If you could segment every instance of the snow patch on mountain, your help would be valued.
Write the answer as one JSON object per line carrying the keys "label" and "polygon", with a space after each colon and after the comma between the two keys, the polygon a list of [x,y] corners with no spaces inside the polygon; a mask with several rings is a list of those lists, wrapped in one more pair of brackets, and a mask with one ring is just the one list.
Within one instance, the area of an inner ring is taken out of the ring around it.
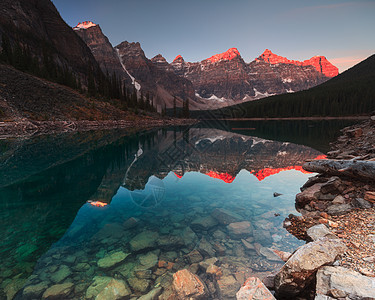
{"label": "snow patch on mountain", "polygon": [[256,88],[253,88],[255,94],[254,98],[257,99],[263,98],[275,95],[277,94],[271,93],[271,94],[267,92],[263,93],[259,92]]}
{"label": "snow patch on mountain", "polygon": [[123,63],[119,53],[119,49],[115,49],[120,62],[122,67],[124,70],[128,75],[131,79],[132,80],[132,84],[135,86],[136,90],[140,91],[141,87],[141,86],[135,79],[128,71]]}

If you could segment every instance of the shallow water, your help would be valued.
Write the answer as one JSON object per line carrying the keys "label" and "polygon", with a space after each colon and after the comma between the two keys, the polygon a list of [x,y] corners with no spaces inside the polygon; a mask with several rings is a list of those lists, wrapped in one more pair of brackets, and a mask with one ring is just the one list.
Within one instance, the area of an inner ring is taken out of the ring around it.
{"label": "shallow water", "polygon": [[[206,275],[201,261],[214,257],[225,276],[233,276],[239,284],[248,275],[262,276],[279,268],[283,264],[268,249],[292,251],[302,244],[283,229],[282,222],[289,213],[297,213],[294,208],[295,194],[311,174],[303,172],[300,167],[304,160],[321,157],[321,151],[284,141],[274,141],[234,132],[202,126],[195,128],[170,128],[127,136],[123,131],[98,132],[67,134],[24,140],[2,141],[0,200],[4,209],[1,210],[0,251],[0,297],[23,299],[41,298],[46,289],[56,284],[69,283],[64,299],[90,298],[95,285],[106,276],[126,283],[132,296],[141,296],[159,285],[166,291],[170,285],[173,273],[182,268],[190,268],[202,276],[209,287],[213,279]],[[211,297],[219,295],[220,287],[211,291]],[[232,227],[240,221],[241,229]],[[274,191],[283,195],[273,197]]]}

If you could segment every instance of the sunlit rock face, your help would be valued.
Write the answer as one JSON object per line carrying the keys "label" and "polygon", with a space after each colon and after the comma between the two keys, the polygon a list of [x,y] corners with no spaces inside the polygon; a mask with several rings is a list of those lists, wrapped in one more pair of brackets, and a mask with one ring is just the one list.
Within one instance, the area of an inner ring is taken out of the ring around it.
{"label": "sunlit rock face", "polygon": [[192,83],[187,79],[177,75],[161,55],[157,56],[151,60],[146,57],[139,43],[130,43],[125,41],[115,47],[119,54],[122,63],[127,70],[135,79],[140,84],[141,89],[144,93],[149,92],[153,95],[158,104],[165,105],[169,108],[173,106],[173,97],[175,96],[179,98],[179,106],[181,106],[181,100],[189,99],[194,102],[195,96],[194,89]]}
{"label": "sunlit rock face", "polygon": [[323,74],[328,77],[333,77],[338,75],[338,68],[333,65],[323,56],[315,56],[309,59],[302,62],[300,61],[290,60],[284,57],[277,55],[273,53],[268,48],[255,60],[257,61],[262,60],[267,62],[273,65],[278,64],[290,64],[298,66],[312,66],[319,72]]}
{"label": "sunlit rock face", "polygon": [[102,70],[105,74],[107,73],[110,75],[116,74],[117,77],[125,80],[126,84],[131,85],[131,79],[122,66],[119,58],[116,51],[112,46],[108,39],[103,33],[100,26],[90,21],[86,21],[81,23],[80,23],[75,27],[73,29],[81,38],[87,45],[90,49],[95,58],[99,64]]}
{"label": "sunlit rock face", "polygon": [[230,100],[241,101],[258,99],[269,96],[278,94],[294,92],[310,88],[324,82],[330,78],[338,75],[338,69],[327,61],[329,60],[322,56],[316,56],[303,62],[291,60],[277,55],[266,49],[263,54],[250,63],[245,62],[236,48],[231,48],[225,52],[196,63],[185,62],[181,55],[177,56],[171,65],[177,74],[188,79],[193,83],[197,96],[203,99],[219,102],[230,103]]}

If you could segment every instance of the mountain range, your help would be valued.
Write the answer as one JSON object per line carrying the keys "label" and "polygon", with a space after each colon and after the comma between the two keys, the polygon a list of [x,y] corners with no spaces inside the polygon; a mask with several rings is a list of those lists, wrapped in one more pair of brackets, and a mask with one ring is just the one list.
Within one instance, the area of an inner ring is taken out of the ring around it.
{"label": "mountain range", "polygon": [[236,48],[231,48],[223,53],[214,55],[200,62],[186,62],[180,54],[169,64],[160,53],[151,59],[147,58],[139,43],[123,42],[113,48],[108,39],[103,33],[100,26],[90,21],[85,21],[72,28],[85,42],[92,52],[104,72],[115,72],[126,80],[130,78],[136,89],[150,92],[155,98],[158,105],[165,105],[170,109],[173,105],[173,99],[176,95],[177,106],[181,106],[182,102],[189,98],[191,109],[216,108],[251,100],[255,100],[273,95],[298,91],[310,88],[324,82],[338,74],[338,69],[334,66],[323,56],[316,56],[303,62],[291,60],[277,55],[267,49],[260,56],[250,63],[245,62]]}
{"label": "mountain range", "polygon": [[118,81],[131,92],[136,91],[139,96],[149,94],[159,112],[163,108],[182,107],[187,100],[191,110],[212,109],[259,99],[269,96],[296,92],[316,86],[338,75],[338,69],[323,56],[317,56],[304,61],[291,60],[273,53],[267,49],[258,57],[250,62],[245,62],[236,48],[231,48],[226,52],[214,55],[199,62],[186,62],[180,54],[170,63],[160,54],[150,59],[146,56],[139,43],[125,41],[114,47],[98,25],[90,21],[83,22],[72,28],[66,24],[50,0],[3,0],[0,4],[2,15],[0,19],[1,51],[5,51],[10,44],[13,48],[13,57],[18,50],[22,55],[20,61],[12,64],[25,64],[25,60],[30,61],[37,71],[25,70],[39,76],[81,90],[90,92],[90,83],[105,92],[109,85],[118,87]]}

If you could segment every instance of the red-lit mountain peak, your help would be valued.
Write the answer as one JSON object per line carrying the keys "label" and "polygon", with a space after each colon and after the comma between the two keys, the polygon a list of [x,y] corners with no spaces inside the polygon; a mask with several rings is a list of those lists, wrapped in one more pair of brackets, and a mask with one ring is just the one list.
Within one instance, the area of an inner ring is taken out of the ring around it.
{"label": "red-lit mountain peak", "polygon": [[300,65],[298,61],[292,61],[284,57],[274,54],[271,50],[267,49],[255,60],[262,60],[271,64],[280,64],[278,63],[293,64]]}
{"label": "red-lit mountain peak", "polygon": [[267,49],[256,59],[257,61],[262,60],[271,64],[281,64],[279,63],[288,64],[293,64],[299,66],[312,66],[319,72],[323,74],[328,77],[333,77],[338,75],[338,68],[333,65],[323,56],[315,56],[309,59],[302,62],[294,60],[290,60],[285,57],[280,56],[273,53],[268,49]]}
{"label": "red-lit mountain peak", "polygon": [[80,22],[72,29],[76,30],[85,29],[96,26],[98,25],[90,21],[85,21],[84,22]]}
{"label": "red-lit mountain peak", "polygon": [[209,172],[205,174],[209,176],[209,177],[219,179],[227,183],[232,183],[235,178],[235,177],[227,173],[220,173],[213,171],[209,171]]}
{"label": "red-lit mountain peak", "polygon": [[176,57],[173,61],[173,63],[180,62],[184,62],[184,60],[182,56],[180,55],[176,56]]}
{"label": "red-lit mountain peak", "polygon": [[315,69],[323,74],[328,77],[333,77],[338,75],[338,68],[330,63],[324,56],[315,56],[311,58],[311,59],[303,61],[303,65],[309,65],[314,66]]}
{"label": "red-lit mountain peak", "polygon": [[240,54],[237,48],[231,48],[226,51],[226,52],[219,54],[217,54],[207,59],[209,61],[212,63],[217,62],[223,60],[231,60],[238,56],[240,56]]}

